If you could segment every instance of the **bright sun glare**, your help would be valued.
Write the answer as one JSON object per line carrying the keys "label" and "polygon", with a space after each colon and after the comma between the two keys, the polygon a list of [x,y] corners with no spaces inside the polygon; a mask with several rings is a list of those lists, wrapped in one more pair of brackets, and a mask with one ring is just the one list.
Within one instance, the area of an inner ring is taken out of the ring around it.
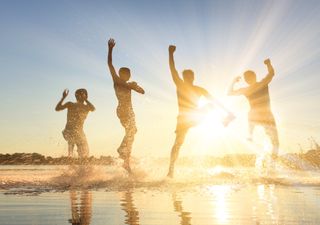
{"label": "bright sun glare", "polygon": [[[234,121],[227,127],[223,126],[223,121],[226,117],[227,113],[218,106],[207,107],[209,102],[205,99],[201,98],[198,105],[199,109],[207,108],[202,112],[200,113],[198,125],[194,129],[195,138],[198,139],[200,144],[197,149],[198,154],[200,150],[204,153],[211,152],[212,146],[216,146],[214,148],[215,150],[220,149],[219,147],[223,146],[229,148],[236,149],[240,145],[245,149],[252,153],[256,154],[260,157],[257,158],[263,158],[267,154],[271,152],[272,148],[270,141],[268,137],[263,128],[259,126],[255,128],[252,138],[254,142],[248,140],[249,135],[247,129],[247,122],[240,123],[239,125],[239,121],[246,120],[247,116],[246,112],[244,115],[237,115]],[[228,129],[230,125],[233,129]]]}
{"label": "bright sun glare", "polygon": [[[226,114],[217,107],[213,107],[213,108],[208,109],[203,115],[199,124],[196,129],[197,129],[197,134],[198,134],[202,137],[206,138],[207,137],[213,137],[215,138],[220,136],[225,132],[225,128],[223,125],[223,119]],[[205,99],[201,98],[198,104],[199,108],[205,107],[208,103]]]}

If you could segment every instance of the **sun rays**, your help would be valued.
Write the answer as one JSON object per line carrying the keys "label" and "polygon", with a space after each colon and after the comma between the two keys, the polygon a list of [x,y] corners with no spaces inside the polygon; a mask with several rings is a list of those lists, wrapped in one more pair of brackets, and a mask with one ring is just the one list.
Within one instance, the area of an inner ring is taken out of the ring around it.
{"label": "sun rays", "polygon": [[[99,7],[89,7],[86,2],[71,6],[66,4],[66,8],[58,13],[39,14],[35,13],[31,18],[29,9],[16,12],[17,18],[4,26],[3,39],[3,52],[8,53],[2,66],[5,86],[1,91],[4,101],[2,137],[6,137],[1,145],[11,153],[17,150],[55,152],[56,145],[52,146],[52,140],[59,142],[59,117],[48,114],[48,102],[55,102],[52,90],[74,89],[79,86],[87,87],[97,106],[97,113],[88,124],[88,136],[92,141],[92,154],[113,154],[122,131],[113,121],[116,104],[112,96],[112,86],[106,67],[106,41],[111,35],[117,39],[118,51],[113,58],[116,68],[127,65],[132,71],[132,78],[142,84],[146,89],[146,96],[141,100],[133,98],[139,130],[138,134],[135,154],[144,155],[147,150],[163,156],[168,154],[172,140],[177,112],[175,88],[171,81],[166,49],[170,43],[178,46],[176,67],[179,72],[189,67],[195,71],[195,83],[203,86],[219,99],[222,99],[237,116],[231,127],[226,129],[221,126],[216,118],[221,116],[216,112],[207,117],[201,125],[189,134],[191,146],[186,146],[183,155],[198,147],[204,148],[203,152],[213,152],[218,154],[226,152],[239,152],[246,148],[244,144],[239,144],[245,141],[247,104],[244,99],[226,97],[226,90],[233,76],[241,75],[246,68],[254,70],[260,79],[266,72],[262,61],[269,56],[273,61],[276,72],[275,80],[270,87],[272,107],[278,121],[281,145],[288,151],[295,151],[299,142],[305,147],[307,137],[319,133],[320,128],[318,99],[320,95],[318,88],[318,78],[320,50],[319,10],[320,6],[317,2],[271,1],[254,2],[250,1],[226,3],[209,1],[205,2],[192,1],[170,2],[163,1],[156,3],[145,3],[142,9],[131,3],[126,4],[118,3],[111,7],[103,4]],[[25,117],[34,118],[35,110],[39,115],[39,125],[33,127],[23,120],[13,101],[19,103],[21,96],[30,96],[28,105],[35,105],[33,112],[25,112]],[[27,146],[29,136],[34,136],[38,145]],[[10,144],[13,135],[19,135],[19,143]],[[30,135],[25,136],[22,127],[28,127]],[[163,137],[161,141],[153,137],[155,132]],[[43,5],[40,11],[45,12],[50,9]],[[47,121],[52,121],[47,132]],[[112,129],[111,138],[105,138]],[[45,135],[50,136],[47,141],[43,140]],[[59,21],[53,17],[60,14]],[[155,122],[154,117],[163,122]],[[49,12],[57,10],[54,6]],[[28,88],[24,89],[24,84],[28,84]],[[20,90],[14,92],[12,87]],[[20,66],[14,66],[18,61]],[[27,90],[33,90],[33,95]],[[224,150],[218,151],[221,146]]]}

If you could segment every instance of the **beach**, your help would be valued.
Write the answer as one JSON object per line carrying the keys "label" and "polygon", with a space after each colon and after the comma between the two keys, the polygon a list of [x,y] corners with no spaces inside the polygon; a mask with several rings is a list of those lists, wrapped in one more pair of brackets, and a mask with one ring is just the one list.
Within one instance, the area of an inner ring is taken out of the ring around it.
{"label": "beach", "polygon": [[1,70],[0,163],[0,225],[125,225],[320,225],[320,88],[320,0],[300,1],[278,1],[274,0],[246,1],[233,0],[227,1],[168,0],[156,1],[38,1],[1,1],[0,13],[1,41],[0,66]]}
{"label": "beach", "polygon": [[[316,171],[296,172],[294,176],[288,171],[283,171],[277,176],[262,177],[254,172],[252,168],[203,168],[199,169],[183,167],[180,169],[176,179],[164,179],[139,172],[135,178],[127,177],[120,167],[115,166],[82,168],[75,166],[1,166],[0,219],[0,224],[93,224],[168,224],[172,225],[185,224],[320,224],[319,206],[320,186],[318,182],[320,173]],[[188,172],[197,170],[199,177]],[[72,174],[73,179],[68,175]]]}

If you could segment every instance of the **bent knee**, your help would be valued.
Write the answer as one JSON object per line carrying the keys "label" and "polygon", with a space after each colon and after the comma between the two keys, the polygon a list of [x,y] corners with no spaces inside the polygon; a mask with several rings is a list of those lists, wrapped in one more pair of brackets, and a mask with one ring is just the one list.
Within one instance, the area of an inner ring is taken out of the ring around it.
{"label": "bent knee", "polygon": [[181,146],[183,144],[184,140],[185,139],[176,139],[174,145],[175,146]]}
{"label": "bent knee", "polygon": [[130,127],[126,128],[126,133],[129,135],[133,135],[137,133],[137,128],[135,127]]}

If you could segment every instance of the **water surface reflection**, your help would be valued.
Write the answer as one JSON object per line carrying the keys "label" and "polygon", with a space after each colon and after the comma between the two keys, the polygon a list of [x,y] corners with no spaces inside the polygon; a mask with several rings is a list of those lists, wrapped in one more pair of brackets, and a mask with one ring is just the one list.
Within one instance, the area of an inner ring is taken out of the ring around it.
{"label": "water surface reflection", "polygon": [[71,213],[72,218],[68,221],[73,225],[89,225],[91,221],[92,213],[92,195],[91,191],[85,190],[78,191],[74,190],[70,190]]}
{"label": "water surface reflection", "polygon": [[185,211],[183,207],[183,203],[181,199],[179,197],[176,192],[173,192],[172,197],[173,205],[174,207],[174,211],[178,213],[180,218],[180,224],[183,225],[191,225],[191,212],[189,212]]}
{"label": "water surface reflection", "polygon": [[133,194],[131,190],[127,190],[129,191],[122,192],[121,195],[120,203],[122,210],[126,213],[125,218],[125,224],[132,225],[138,225],[140,224],[139,219],[139,213],[134,203]]}

